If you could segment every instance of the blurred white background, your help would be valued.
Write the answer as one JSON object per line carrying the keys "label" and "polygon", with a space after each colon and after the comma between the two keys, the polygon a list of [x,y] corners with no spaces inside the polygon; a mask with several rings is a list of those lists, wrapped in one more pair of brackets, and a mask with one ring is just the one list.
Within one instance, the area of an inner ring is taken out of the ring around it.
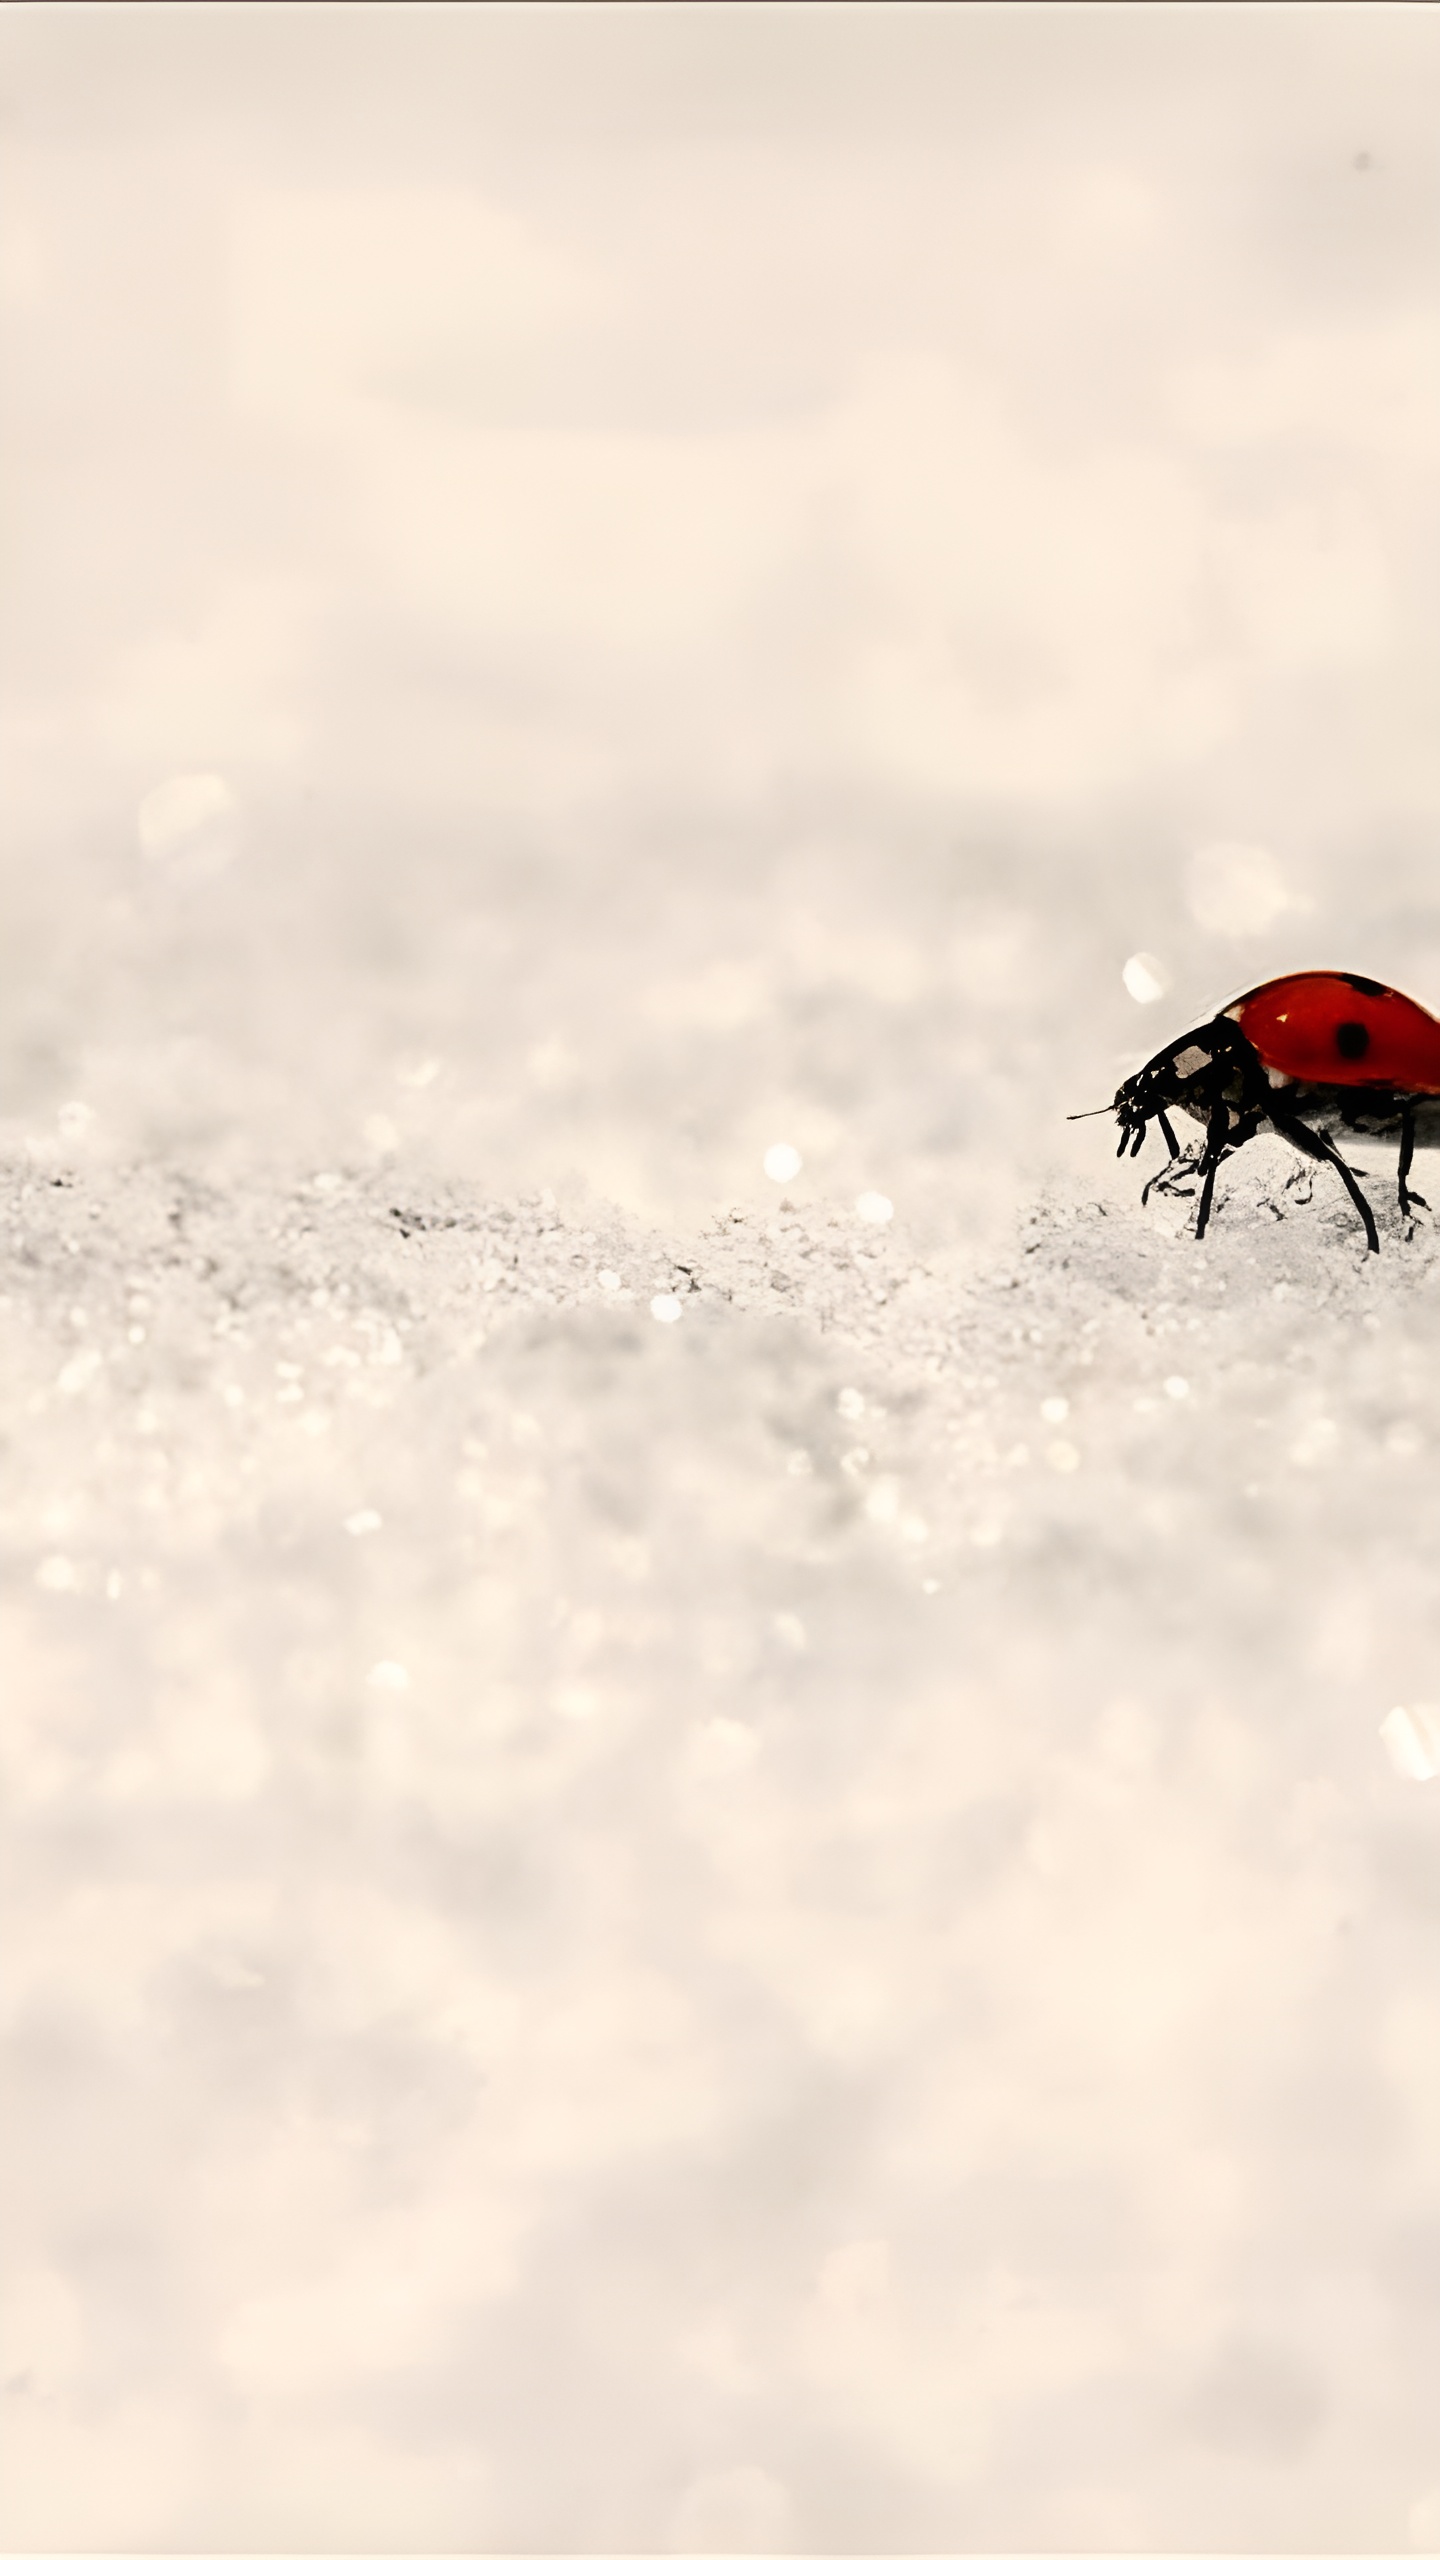
{"label": "blurred white background", "polygon": [[[694,1209],[753,1178],[757,1129],[798,1110],[841,1186],[863,1176],[865,1097],[814,1028],[827,1005],[885,1043],[897,1104],[874,1140],[950,1190],[956,1142],[1048,1145],[1060,1109],[1109,1092],[1116,1049],[1144,1039],[1118,973],[1135,947],[1159,953],[1177,1021],[1274,965],[1329,958],[1440,994],[1427,865],[1436,801],[1436,20],[1431,9],[1360,7],[11,8],[6,16],[6,1077],[0,1108],[21,1119],[78,1093],[112,1130],[352,1145],[390,1098],[361,1088],[392,1052],[443,1053],[450,1080],[399,1124],[462,1163],[557,1176],[578,1160],[639,1206]],[[231,796],[233,861],[137,860],[136,810],[155,789],[196,774]],[[936,1019],[969,1017],[936,1108]],[[494,1091],[521,1082],[524,1128]],[[265,1114],[259,1072],[290,1086]]]}
{"label": "blurred white background", "polygon": [[1292,1205],[1251,1150],[1203,1256],[1075,1110],[1225,993],[1297,964],[1367,969],[1440,1006],[1438,13],[1428,6],[107,6],[3,11],[4,852],[0,886],[4,1750],[15,1792],[8,2535],[25,2548],[1440,2548],[1432,2379],[1440,2301],[1433,1730],[1436,1390],[1426,1232],[1361,1273],[1346,1213]]}

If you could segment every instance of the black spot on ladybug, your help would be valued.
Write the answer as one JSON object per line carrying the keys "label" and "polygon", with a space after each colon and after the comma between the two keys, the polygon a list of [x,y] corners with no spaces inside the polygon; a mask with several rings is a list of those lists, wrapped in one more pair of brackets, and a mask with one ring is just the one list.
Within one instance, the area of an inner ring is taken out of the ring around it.
{"label": "black spot on ladybug", "polygon": [[1343,982],[1356,991],[1373,998],[1382,998],[1390,992],[1384,985],[1368,978],[1350,973],[1339,973]]}
{"label": "black spot on ladybug", "polygon": [[1337,1026],[1335,1032],[1335,1045],[1340,1056],[1347,1060],[1357,1060],[1364,1057],[1370,1045],[1370,1032],[1363,1023],[1356,1021],[1346,1021]]}

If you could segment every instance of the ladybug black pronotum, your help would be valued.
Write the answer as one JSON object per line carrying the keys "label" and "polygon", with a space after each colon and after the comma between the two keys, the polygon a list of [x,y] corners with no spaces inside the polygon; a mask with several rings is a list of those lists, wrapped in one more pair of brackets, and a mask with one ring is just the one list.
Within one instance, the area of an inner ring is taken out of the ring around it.
{"label": "ladybug black pronotum", "polygon": [[[1196,1240],[1207,1231],[1217,1170],[1224,1159],[1266,1128],[1278,1132],[1304,1156],[1334,1166],[1361,1218],[1369,1252],[1380,1250],[1374,1217],[1354,1173],[1334,1144],[1335,1135],[1399,1138],[1398,1194],[1401,1213],[1427,1203],[1407,1186],[1415,1145],[1440,1145],[1440,1022],[1408,997],[1365,976],[1309,970],[1271,980],[1236,999],[1206,1023],[1174,1040],[1120,1087],[1112,1106],[1121,1130],[1119,1154],[1139,1155],[1151,1119],[1158,1121],[1171,1161],[1141,1194],[1191,1172],[1200,1179]],[[1202,1123],[1205,1138],[1183,1156],[1168,1115],[1173,1108]]]}

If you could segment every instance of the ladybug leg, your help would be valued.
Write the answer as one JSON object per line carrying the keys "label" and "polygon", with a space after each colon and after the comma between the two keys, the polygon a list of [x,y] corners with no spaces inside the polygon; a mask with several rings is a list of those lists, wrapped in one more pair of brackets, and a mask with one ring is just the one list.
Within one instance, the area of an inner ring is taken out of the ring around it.
{"label": "ladybug leg", "polygon": [[1152,1192],[1157,1188],[1169,1196],[1184,1198],[1193,1197],[1193,1189],[1186,1188],[1179,1177],[1196,1172],[1197,1166],[1194,1157],[1187,1155],[1176,1158],[1176,1163],[1168,1163],[1148,1180],[1141,1193],[1141,1205],[1145,1207]]}
{"label": "ladybug leg", "polygon": [[1222,1098],[1212,1106],[1204,1153],[1200,1163],[1203,1179],[1195,1230],[1195,1241],[1203,1240],[1210,1216],[1216,1176],[1226,1149],[1225,1143],[1229,1129],[1229,1109]]}
{"label": "ladybug leg", "polygon": [[1333,1165],[1340,1176],[1361,1218],[1366,1237],[1368,1251],[1379,1254],[1379,1243],[1373,1213],[1360,1188],[1353,1172],[1329,1141],[1294,1114],[1276,1115],[1271,1109],[1275,1124],[1300,1152]]}
{"label": "ladybug leg", "polygon": [[1187,1183],[1182,1177],[1194,1175],[1200,1167],[1194,1155],[1185,1154],[1150,1178],[1142,1190],[1141,1205],[1145,1207],[1152,1192],[1157,1189],[1167,1196],[1184,1199],[1194,1196],[1193,1183]]}
{"label": "ladybug leg", "polygon": [[1398,1174],[1398,1195],[1401,1215],[1409,1215],[1413,1205],[1429,1208],[1423,1196],[1410,1190],[1406,1181],[1413,1159],[1415,1144],[1414,1105],[1406,1105],[1402,1118]]}
{"label": "ladybug leg", "polygon": [[1166,1165],[1145,1184],[1141,1196],[1141,1206],[1147,1205],[1151,1192],[1157,1188],[1180,1197],[1193,1196],[1179,1187],[1174,1177],[1177,1171],[1182,1174],[1196,1171],[1196,1160],[1188,1151],[1183,1154],[1166,1111],[1161,1107],[1155,1114],[1170,1153]]}

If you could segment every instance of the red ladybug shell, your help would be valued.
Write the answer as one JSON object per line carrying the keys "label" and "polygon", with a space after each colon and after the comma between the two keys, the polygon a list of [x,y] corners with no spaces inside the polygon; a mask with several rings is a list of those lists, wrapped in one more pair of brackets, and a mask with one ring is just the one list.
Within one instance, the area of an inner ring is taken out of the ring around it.
{"label": "red ladybug shell", "polygon": [[1261,985],[1226,1009],[1267,1067],[1299,1082],[1349,1086],[1381,1086],[1412,1094],[1440,1094],[1440,1022],[1405,995],[1366,978],[1324,971],[1299,972]]}

